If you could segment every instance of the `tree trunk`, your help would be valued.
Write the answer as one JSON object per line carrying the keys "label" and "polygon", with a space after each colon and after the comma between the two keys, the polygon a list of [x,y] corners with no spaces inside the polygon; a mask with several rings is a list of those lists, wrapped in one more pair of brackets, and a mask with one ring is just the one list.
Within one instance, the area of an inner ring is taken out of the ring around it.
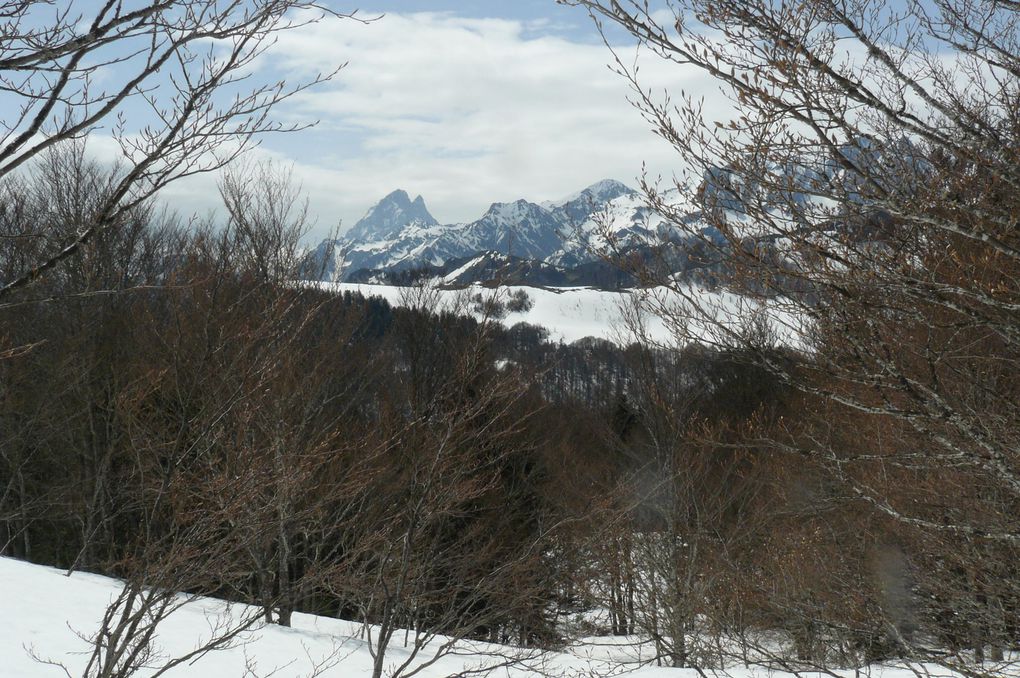
{"label": "tree trunk", "polygon": [[274,457],[278,488],[277,503],[277,557],[278,609],[278,625],[290,627],[294,602],[290,572],[290,563],[291,549],[287,530],[290,513],[289,490],[287,483],[283,446],[283,441],[278,439],[275,446]]}

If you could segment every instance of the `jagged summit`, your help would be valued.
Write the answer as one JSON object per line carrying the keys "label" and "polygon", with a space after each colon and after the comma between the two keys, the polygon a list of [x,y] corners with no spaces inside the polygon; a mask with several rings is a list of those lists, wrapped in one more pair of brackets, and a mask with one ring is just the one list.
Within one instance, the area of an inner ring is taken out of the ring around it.
{"label": "jagged summit", "polygon": [[524,215],[544,212],[545,208],[524,199],[519,199],[512,202],[500,202],[492,203],[482,219],[489,218],[516,218]]}
{"label": "jagged summit", "polygon": [[619,181],[611,179],[606,179],[595,183],[572,195],[550,204],[553,211],[560,219],[566,222],[576,224],[584,221],[594,212],[602,210],[612,201],[625,196],[632,197],[637,196],[637,192],[633,189]]}
{"label": "jagged summit", "polygon": [[[492,203],[481,217],[468,223],[439,224],[428,211],[420,195],[413,200],[404,190],[395,191],[382,200],[343,238],[324,243],[309,254],[306,268],[316,280],[388,281],[409,279],[408,271],[442,277],[446,285],[476,282],[491,274],[494,280],[526,282],[548,285],[596,285],[615,289],[635,282],[619,272],[619,265],[648,260],[676,275],[710,278],[725,273],[705,249],[706,241],[723,247],[728,242],[716,225],[724,218],[736,234],[770,245],[778,237],[769,224],[756,221],[741,209],[748,199],[761,198],[779,206],[812,201],[817,182],[845,181],[848,193],[856,189],[853,182],[823,162],[791,162],[774,168],[783,190],[742,181],[740,174],[726,167],[707,168],[698,187],[669,189],[661,194],[673,218],[656,211],[639,192],[615,179],[603,179],[559,201],[538,204],[525,199]],[[905,144],[885,152],[906,156],[897,163],[887,160],[865,140],[855,146],[889,164],[890,181],[903,163],[915,162]],[[817,205],[824,217],[828,205]]]}
{"label": "jagged summit", "polygon": [[347,235],[348,239],[360,241],[376,241],[392,239],[397,236],[407,227],[414,224],[425,226],[436,226],[439,222],[429,213],[423,198],[419,195],[412,201],[406,191],[399,189],[389,194],[373,207],[368,212],[362,219],[357,222]]}
{"label": "jagged summit", "polygon": [[459,224],[441,224],[429,213],[420,195],[413,200],[404,190],[394,191],[381,200],[339,241],[325,243],[309,256],[316,266],[309,270],[322,270],[324,279],[373,278],[425,267],[438,268],[453,260],[469,260],[484,252],[493,252],[527,261],[552,263],[569,262],[573,265],[593,261],[592,247],[596,233],[594,217],[610,214],[613,233],[626,244],[644,242],[655,235],[655,224],[647,222],[645,209],[636,191],[618,181],[607,179],[596,183],[559,202],[538,204],[525,199],[493,203],[477,220]]}
{"label": "jagged summit", "polygon": [[562,224],[552,212],[537,204],[522,199],[508,203],[493,203],[482,218],[466,226],[465,233],[469,239],[479,244],[480,248],[513,255],[537,259],[543,259],[550,256],[563,245],[560,231]]}
{"label": "jagged summit", "polygon": [[637,195],[636,191],[620,181],[613,179],[603,179],[558,201],[552,202],[553,206],[560,207],[584,198],[602,202],[607,202],[624,195]]}

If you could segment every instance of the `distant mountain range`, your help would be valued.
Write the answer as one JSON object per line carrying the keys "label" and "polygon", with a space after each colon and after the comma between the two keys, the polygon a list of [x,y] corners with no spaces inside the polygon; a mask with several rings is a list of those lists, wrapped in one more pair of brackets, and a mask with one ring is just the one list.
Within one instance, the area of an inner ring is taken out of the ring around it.
{"label": "distant mountain range", "polygon": [[[642,284],[629,271],[642,270],[709,283],[724,281],[728,275],[722,254],[730,245],[711,224],[726,220],[729,234],[767,249],[777,246],[775,255],[793,261],[800,254],[783,245],[784,237],[800,231],[858,229],[849,236],[866,239],[884,216],[877,205],[870,222],[854,224],[840,211],[840,201],[821,197],[836,194],[849,204],[867,204],[855,175],[829,157],[771,167],[767,183],[749,180],[731,168],[708,168],[695,195],[672,195],[676,205],[683,205],[684,224],[673,224],[649,208],[640,193],[616,180],[603,180],[559,201],[539,204],[522,199],[509,203],[494,203],[476,222],[441,225],[429,212],[421,195],[412,200],[403,189],[392,192],[371,209],[342,239],[324,241],[305,257],[305,279],[402,285],[425,275],[452,287],[477,283],[558,286],[589,286],[615,289]],[[908,140],[882,145],[864,137],[839,149],[853,165],[867,165],[891,187],[924,177],[924,169]],[[760,223],[743,211],[744,204],[767,210],[769,218]]]}
{"label": "distant mountain range", "polygon": [[450,286],[495,281],[511,284],[586,285],[609,287],[630,286],[634,279],[600,256],[611,238],[615,250],[640,250],[668,240],[669,230],[665,220],[647,208],[637,191],[616,180],[603,180],[561,200],[540,204],[521,199],[510,203],[493,203],[482,217],[470,223],[441,224],[429,212],[421,195],[413,199],[404,190],[393,191],[378,203],[341,239],[324,241],[310,253],[306,261],[306,277],[330,281],[400,284],[423,274],[441,279]]}

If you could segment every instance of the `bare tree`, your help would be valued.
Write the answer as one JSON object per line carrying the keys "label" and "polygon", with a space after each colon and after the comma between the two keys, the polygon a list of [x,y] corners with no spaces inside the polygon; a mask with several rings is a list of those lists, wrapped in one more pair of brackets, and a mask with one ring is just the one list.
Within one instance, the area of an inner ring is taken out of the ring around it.
{"label": "bare tree", "polygon": [[412,676],[462,648],[466,640],[495,642],[472,649],[485,659],[469,670],[482,672],[536,658],[555,640],[547,608],[551,595],[546,550],[552,544],[554,525],[543,521],[544,511],[531,489],[538,462],[527,424],[535,409],[525,384],[515,372],[497,373],[490,350],[493,322],[485,319],[480,325],[437,308],[438,298],[427,283],[409,292],[419,305],[401,318],[395,341],[398,377],[380,400],[379,420],[359,448],[352,450],[362,483],[347,487],[357,511],[349,514],[343,565],[337,569],[330,591],[351,605],[363,626],[373,659],[373,676]]}
{"label": "bare tree", "polygon": [[[51,3],[45,0],[18,0],[4,5],[0,30],[0,86],[11,110],[0,137],[0,177],[7,177],[49,149],[91,135],[105,125],[120,151],[121,166],[86,219],[76,223],[58,242],[51,243],[18,270],[5,271],[0,282],[0,298],[28,284],[75,253],[99,232],[116,224],[126,212],[173,181],[192,175],[218,169],[253,145],[262,133],[295,131],[305,126],[274,121],[271,109],[295,93],[332,77],[336,70],[299,83],[277,82],[251,86],[249,68],[271,47],[278,34],[330,17],[353,18],[311,0],[155,0]],[[3,236],[18,238],[46,236],[34,228]],[[141,125],[127,123],[129,119],[145,121]]]}
{"label": "bare tree", "polygon": [[[696,91],[661,96],[642,86],[636,70],[620,57],[616,65],[633,86],[634,102],[656,131],[677,150],[685,170],[665,188],[651,178],[643,183],[650,205],[676,223],[688,246],[712,261],[726,286],[753,300],[793,350],[777,350],[775,338],[741,331],[700,287],[647,271],[648,281],[670,287],[682,303],[652,300],[652,307],[686,338],[705,338],[743,348],[755,362],[823,404],[788,426],[788,436],[771,437],[777,449],[823,462],[842,491],[929,545],[944,544],[935,568],[930,552],[913,560],[949,613],[970,619],[951,645],[973,647],[969,659],[982,663],[993,629],[1005,629],[1001,604],[992,602],[991,589],[1011,600],[1017,582],[1001,575],[1000,560],[1020,545],[1016,508],[1020,493],[1019,365],[1020,251],[1017,193],[1020,150],[1020,16],[1015,3],[943,0],[888,3],[870,0],[807,0],[789,3],[734,0],[667,0],[660,3],[563,0],[587,9],[596,20],[621,26],[644,50],[681,68],[705,72],[729,99],[730,112],[707,111]],[[932,645],[946,623],[934,608],[925,619],[927,634],[908,636],[890,622],[889,633],[905,657],[946,661]],[[883,438],[847,440],[847,426],[883,432]],[[664,188],[679,189],[689,199],[681,207]],[[964,544],[974,544],[964,562],[951,566]]]}
{"label": "bare tree", "polygon": [[[183,227],[145,203],[127,213],[118,228],[103,231],[29,293],[14,295],[0,307],[4,326],[18,342],[33,337],[40,343],[25,359],[4,361],[1,397],[5,436],[0,445],[0,517],[4,553],[77,570],[96,571],[125,580],[122,593],[103,614],[98,630],[79,629],[93,651],[88,676],[128,676],[140,668],[161,670],[231,644],[239,634],[267,620],[287,624],[294,608],[311,609],[339,527],[330,522],[342,483],[330,484],[340,470],[334,456],[347,432],[345,413],[360,403],[361,379],[373,368],[354,347],[346,352],[351,361],[337,360],[336,345],[350,338],[350,319],[334,297],[288,281],[298,254],[293,247],[304,224],[301,210],[263,218],[265,202],[291,191],[284,178],[265,168],[232,214],[245,225]],[[31,178],[25,213],[40,223],[63,225],[65,215],[86,210],[110,171],[65,148],[53,150]],[[165,619],[199,595],[255,604],[232,608],[187,659],[161,651],[156,640]]]}

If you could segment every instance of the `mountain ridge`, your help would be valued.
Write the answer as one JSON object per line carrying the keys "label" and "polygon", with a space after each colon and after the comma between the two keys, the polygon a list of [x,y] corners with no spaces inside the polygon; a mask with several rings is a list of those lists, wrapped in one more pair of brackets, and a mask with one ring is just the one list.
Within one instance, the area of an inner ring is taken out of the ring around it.
{"label": "mountain ridge", "polygon": [[359,278],[395,276],[407,271],[425,268],[439,269],[452,260],[468,260],[486,253],[498,253],[515,259],[541,262],[554,267],[575,266],[595,261],[594,246],[603,244],[596,234],[606,226],[623,235],[627,245],[655,237],[660,219],[651,219],[636,190],[615,179],[604,179],[558,201],[539,204],[523,198],[509,202],[493,202],[481,217],[469,223],[442,224],[431,215],[421,195],[412,200],[405,190],[397,189],[378,202],[341,239],[324,241],[309,254],[306,277],[323,280],[346,280],[355,273]]}

